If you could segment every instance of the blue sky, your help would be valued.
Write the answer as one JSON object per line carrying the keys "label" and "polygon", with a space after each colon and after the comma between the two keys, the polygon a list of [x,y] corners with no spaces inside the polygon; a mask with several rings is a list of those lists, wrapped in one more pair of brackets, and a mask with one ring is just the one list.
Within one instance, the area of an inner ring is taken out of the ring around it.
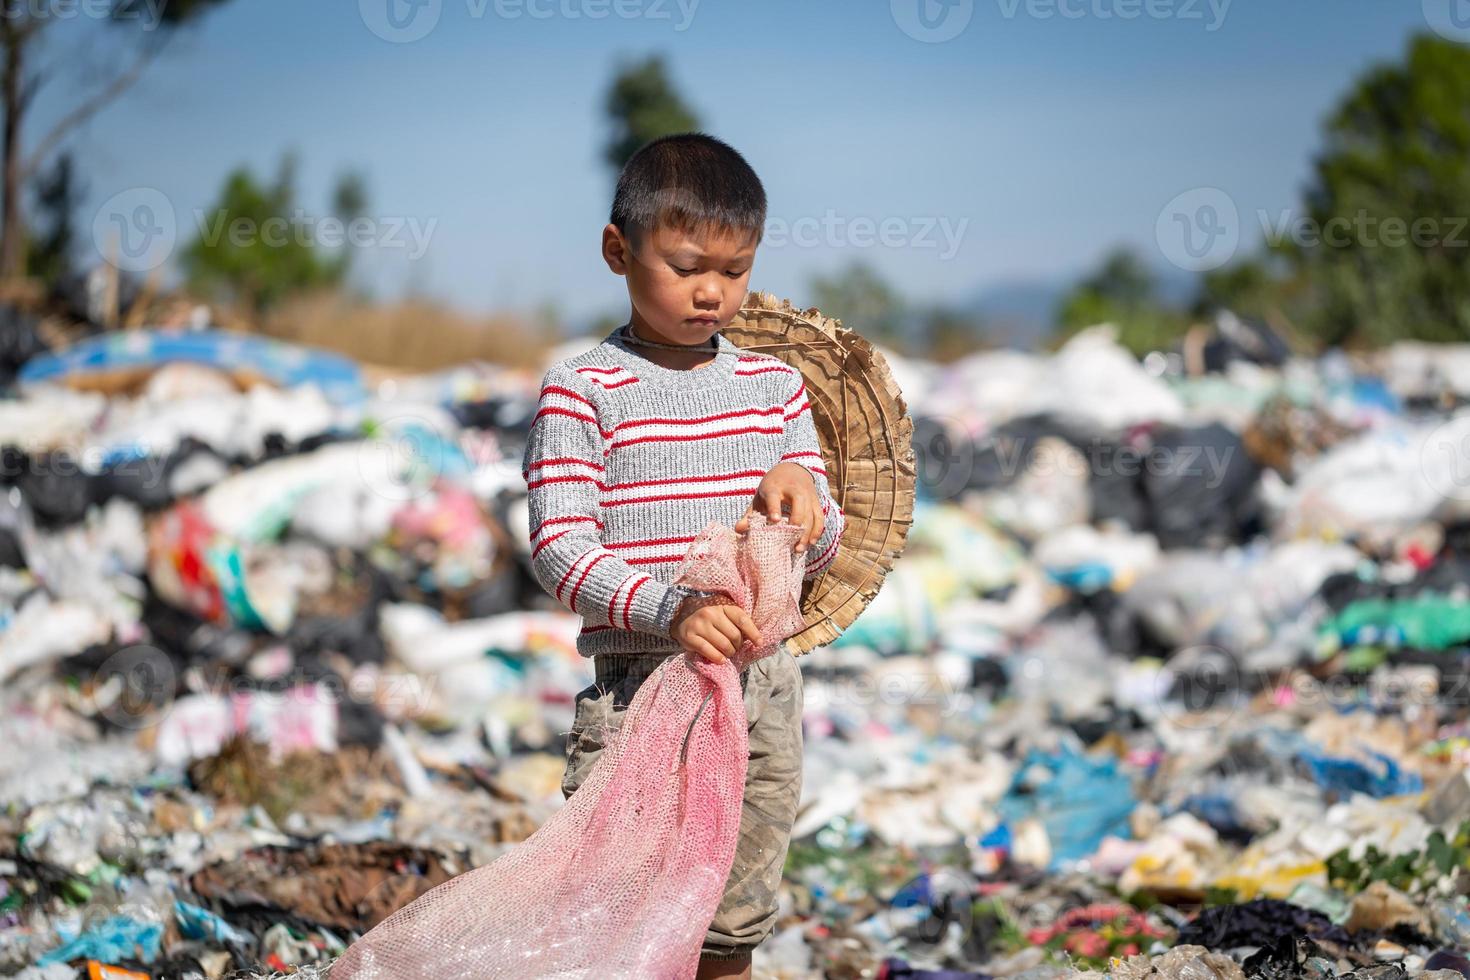
{"label": "blue sky", "polygon": [[[1112,244],[1132,242],[1162,264],[1155,225],[1169,200],[1196,187],[1219,188],[1239,210],[1243,249],[1260,239],[1258,214],[1291,208],[1308,176],[1321,120],[1357,73],[1372,62],[1399,57],[1412,33],[1429,29],[1420,0],[964,0],[947,16],[970,18],[955,37],[931,44],[911,36],[914,0],[429,0],[409,29],[434,25],[417,41],[389,42],[384,0],[235,0],[177,39],[138,85],[72,139],[87,188],[84,229],[107,200],[152,187],[169,203],[179,240],[190,238],[228,171],[241,164],[272,175],[284,151],[297,152],[299,198],[310,211],[325,209],[335,174],[352,167],[364,172],[382,246],[362,252],[361,283],[387,298],[413,288],[474,312],[554,303],[574,323],[602,312],[626,313],[626,291],[597,254],[614,178],[601,160],[603,92],[620,59],[661,52],[704,129],[734,144],[762,176],[773,222],[792,232],[760,249],[751,285],[802,300],[811,276],[866,259],[912,299],[963,303],[996,283],[1063,280],[1082,274]],[[76,93],[60,82],[43,93],[27,133],[33,140]],[[113,49],[126,32],[78,20],[59,41],[92,33]],[[412,258],[411,226],[427,238],[422,256]]]}

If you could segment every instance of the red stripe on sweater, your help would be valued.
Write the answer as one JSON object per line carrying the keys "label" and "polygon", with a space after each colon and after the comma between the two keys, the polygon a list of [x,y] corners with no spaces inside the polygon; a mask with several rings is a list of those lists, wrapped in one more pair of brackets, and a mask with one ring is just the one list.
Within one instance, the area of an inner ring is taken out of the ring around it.
{"label": "red stripe on sweater", "polygon": [[554,465],[582,465],[600,471],[604,470],[603,465],[574,457],[549,457],[530,464],[523,471],[523,475],[536,468]]}
{"label": "red stripe on sweater", "polygon": [[694,425],[726,419],[755,415],[765,416],[784,412],[782,407],[774,406],[767,408],[752,408],[733,410],[703,417],[689,418],[651,417],[625,420],[617,425],[613,430],[614,434],[622,429],[648,425]]}
{"label": "red stripe on sweater", "polygon": [[651,546],[691,542],[696,539],[694,535],[687,537],[682,537],[613,542],[605,542],[605,546],[610,549]]}
{"label": "red stripe on sweater", "polygon": [[644,486],[664,485],[694,482],[710,482],[766,475],[764,470],[743,470],[728,474],[705,475],[636,481],[605,486],[604,489],[611,491]]}
{"label": "red stripe on sweater", "polygon": [[595,407],[591,401],[581,394],[569,388],[559,385],[549,385],[542,388],[539,397],[544,399],[549,394],[558,394],[566,396],[578,401],[582,402],[595,409]]}
{"label": "red stripe on sweater", "polygon": [[764,373],[774,372],[793,373],[797,373],[794,368],[781,364],[747,370],[736,369],[734,373],[737,376],[752,376]]}
{"label": "red stripe on sweater", "polygon": [[563,536],[572,532],[570,528],[568,530],[560,532],[549,537],[538,543],[532,551],[531,557],[533,561],[543,548]]}
{"label": "red stripe on sweater", "polygon": [[558,583],[554,593],[556,600],[561,601],[562,592],[567,581],[576,569],[577,564],[581,562],[583,558],[597,550],[594,548],[584,552],[573,561],[561,578]]}
{"label": "red stripe on sweater", "polygon": [[531,538],[535,538],[548,526],[561,523],[584,522],[592,522],[601,530],[602,522],[594,517],[583,515],[574,516],[556,517],[546,519],[531,532]]}
{"label": "red stripe on sweater", "polygon": [[[577,420],[591,423],[597,426],[598,422],[596,418],[569,409],[552,406],[538,410],[532,420],[532,425],[543,417],[553,415],[563,415]],[[602,432],[604,438],[612,433]]]}
{"label": "red stripe on sweater", "polygon": [[840,534],[831,543],[818,559],[807,566],[807,571],[812,571],[820,569],[826,566],[834,557],[840,543]]}
{"label": "red stripe on sweater", "polygon": [[642,585],[651,580],[649,576],[644,576],[631,587],[624,604],[623,617],[625,628],[631,629],[630,612],[631,603],[636,592]]}
{"label": "red stripe on sweater", "polygon": [[676,500],[695,500],[737,496],[753,496],[753,492],[747,489],[740,490],[689,494],[671,494],[643,497],[626,500],[600,502],[600,506],[605,508],[628,505]]}
{"label": "red stripe on sweater", "polygon": [[775,435],[782,435],[785,430],[778,428],[746,427],[744,428],[715,433],[684,435],[654,436],[637,439],[627,440],[617,444],[614,448],[620,448],[646,442],[667,442],[690,441],[725,437],[753,433],[761,433]]}
{"label": "red stripe on sweater", "polygon": [[[801,457],[816,457],[820,459],[820,454],[811,452],[795,452],[786,454],[780,457],[780,461],[795,461]],[[821,467],[814,464],[797,464],[804,466],[813,472],[818,473],[825,477],[828,475],[826,470]]]}
{"label": "red stripe on sweater", "polygon": [[596,478],[585,475],[570,475],[559,477],[551,477],[533,481],[528,481],[527,486],[528,491],[545,485],[562,482],[590,482],[597,486],[601,489],[602,485]]}
{"label": "red stripe on sweater", "polygon": [[587,565],[572,591],[569,605],[575,613],[576,610],[575,602],[581,586],[597,563],[611,556],[605,554],[600,554]]}

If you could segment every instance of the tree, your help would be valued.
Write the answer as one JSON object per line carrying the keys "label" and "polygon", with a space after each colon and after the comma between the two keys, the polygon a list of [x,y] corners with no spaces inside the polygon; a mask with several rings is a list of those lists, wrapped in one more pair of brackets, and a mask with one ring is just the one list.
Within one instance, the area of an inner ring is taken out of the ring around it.
{"label": "tree", "polygon": [[[273,186],[263,186],[245,167],[229,174],[218,200],[205,214],[197,237],[180,255],[191,288],[242,304],[258,316],[292,293],[342,284],[350,267],[352,250],[346,246],[332,252],[319,243],[311,225],[300,220],[305,214],[296,204],[294,183],[295,163],[290,155],[284,158]],[[340,177],[333,194],[334,215],[344,226],[365,209],[366,193],[361,177],[350,174]]]}
{"label": "tree", "polygon": [[1113,323],[1119,330],[1118,341],[1138,355],[1167,347],[1188,328],[1186,318],[1178,311],[1169,308],[1158,299],[1155,278],[1134,252],[1124,249],[1115,249],[1106,256],[1098,270],[1086,278],[1062,298],[1057,315],[1060,336],[1066,337],[1082,328],[1105,322]]}
{"label": "tree", "polygon": [[1304,200],[1311,240],[1294,236],[1281,247],[1308,282],[1317,311],[1308,326],[1330,344],[1356,339],[1383,343],[1403,336],[1434,341],[1470,341],[1470,231],[1464,224],[1470,213],[1470,48],[1426,34],[1411,40],[1405,62],[1369,69],[1326,123],[1326,141]]}
{"label": "tree", "polygon": [[829,276],[814,275],[810,286],[815,304],[824,314],[840,319],[845,326],[856,330],[868,338],[905,352],[915,352],[920,346],[914,339],[908,325],[911,318],[902,299],[872,267],[863,262],[854,262],[842,270]]}
{"label": "tree", "polygon": [[994,346],[987,335],[984,322],[974,314],[943,305],[933,305],[919,313],[926,356],[941,363],[951,362],[967,355]]}
{"label": "tree", "polygon": [[[0,19],[0,109],[3,113],[3,131],[0,135],[0,278],[11,279],[23,273],[27,253],[22,191],[68,134],[126,91],[145,71],[180,26],[228,0],[112,0],[108,9],[111,22],[142,30],[144,37],[135,58],[125,67],[106,74],[106,80],[70,110],[62,114],[28,153],[23,150],[21,136],[25,120],[37,94],[53,76],[32,66],[33,57],[55,23],[74,18],[76,10],[65,13],[46,4],[8,2]],[[60,58],[59,63],[77,65],[82,71],[90,67],[90,59],[83,57]]]}
{"label": "tree", "polygon": [[38,176],[34,189],[38,211],[41,217],[40,235],[27,241],[26,273],[50,285],[54,285],[67,277],[72,270],[72,250],[75,234],[74,217],[82,192],[77,180],[72,156],[67,152],[57,156],[52,167]]}
{"label": "tree", "polygon": [[1260,319],[1281,305],[1286,284],[1274,274],[1268,259],[1250,258],[1202,274],[1192,312],[1199,317],[1206,317],[1221,309],[1228,309],[1240,315]]}
{"label": "tree", "polygon": [[697,130],[700,124],[693,111],[684,104],[668,78],[662,57],[651,56],[640,63],[621,66],[614,78],[606,99],[606,111],[612,125],[612,132],[604,148],[604,158],[616,175],[629,158],[646,143],[662,136]]}

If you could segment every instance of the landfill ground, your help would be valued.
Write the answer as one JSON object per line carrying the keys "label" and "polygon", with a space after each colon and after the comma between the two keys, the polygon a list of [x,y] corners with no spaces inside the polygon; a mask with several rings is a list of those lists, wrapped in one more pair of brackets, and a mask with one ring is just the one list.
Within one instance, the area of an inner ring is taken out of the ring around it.
{"label": "landfill ground", "polygon": [[[1104,329],[1081,333],[1056,353],[982,352],[945,366],[890,358],[914,419],[920,495],[906,549],[874,602],[837,642],[801,657],[806,697],[803,800],[786,865],[780,920],[753,963],[756,978],[1177,977],[1470,977],[1470,348],[1401,343],[1370,355],[1294,356],[1264,327],[1223,317],[1192,375],[1176,354],[1134,359]],[[522,448],[540,377],[486,365],[380,382],[337,357],[204,331],[148,335],[31,362],[0,416],[0,975],[32,979],[329,976],[333,957],[396,908],[525,840],[558,808],[574,696],[592,680],[574,645],[581,619],[552,604],[528,574]]]}

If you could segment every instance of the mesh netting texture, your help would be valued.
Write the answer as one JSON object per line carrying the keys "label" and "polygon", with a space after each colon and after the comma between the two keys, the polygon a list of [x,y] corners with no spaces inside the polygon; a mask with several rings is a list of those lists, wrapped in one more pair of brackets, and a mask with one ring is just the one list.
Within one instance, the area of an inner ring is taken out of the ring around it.
{"label": "mesh netting texture", "polygon": [[580,787],[536,833],[491,863],[444,882],[385,919],[355,942],[329,969],[330,980],[487,980],[491,978],[692,978],[734,860],[748,763],[748,727],[739,671],[781,649],[781,642],[803,628],[800,594],[806,556],[793,552],[802,529],[755,513],[745,535],[714,521],[690,544],[674,582],[714,595],[705,600],[737,605],[750,614],[761,636],[761,646],[744,639],[735,656],[718,665],[690,653],[671,655],[644,681]]}

